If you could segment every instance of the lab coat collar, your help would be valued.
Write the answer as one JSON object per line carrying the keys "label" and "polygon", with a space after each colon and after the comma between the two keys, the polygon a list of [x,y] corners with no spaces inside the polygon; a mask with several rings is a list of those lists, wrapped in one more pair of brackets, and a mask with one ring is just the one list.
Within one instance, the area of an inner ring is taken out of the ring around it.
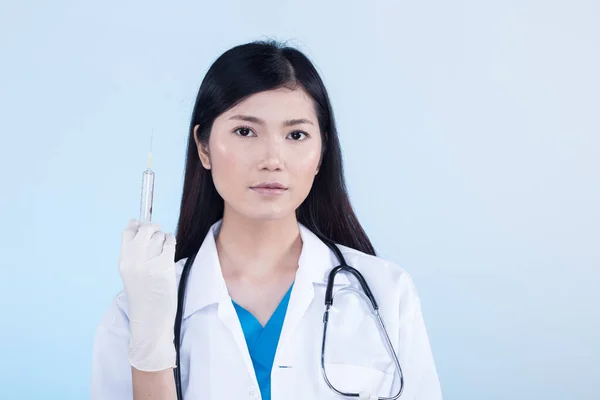
{"label": "lab coat collar", "polygon": [[[222,220],[218,220],[209,230],[200,248],[189,273],[186,291],[186,296],[183,315],[185,319],[195,312],[205,307],[225,300],[229,301],[230,299],[223,276],[217,251],[215,238],[220,228]],[[299,260],[299,266],[296,276],[296,281],[309,281],[315,284],[326,284],[329,272],[332,268],[340,265],[334,253],[311,231],[299,222],[299,229],[303,245]],[[336,285],[348,285],[349,281],[345,274],[338,274],[335,281]]]}
{"label": "lab coat collar", "polygon": [[[340,263],[335,255],[326,244],[321,241],[312,231],[305,226],[299,223],[300,234],[302,239],[303,245],[299,261],[299,267],[297,275],[297,280],[301,275],[316,284],[327,284],[329,273],[333,267],[340,265]],[[345,274],[337,274],[335,284],[348,284],[349,282]]]}
{"label": "lab coat collar", "polygon": [[221,219],[209,229],[209,230],[194,260],[189,273],[186,290],[183,317],[186,318],[195,312],[207,306],[220,302],[228,297],[228,293],[221,269],[217,251],[215,237],[220,227]]}

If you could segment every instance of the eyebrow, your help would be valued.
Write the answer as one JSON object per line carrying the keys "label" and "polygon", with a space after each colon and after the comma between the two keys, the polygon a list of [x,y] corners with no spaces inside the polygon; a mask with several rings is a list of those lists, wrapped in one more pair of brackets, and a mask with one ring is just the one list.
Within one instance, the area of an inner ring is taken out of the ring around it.
{"label": "eyebrow", "polygon": [[[257,117],[246,115],[235,115],[229,118],[231,120],[239,120],[256,123],[261,125],[265,125],[265,121]],[[285,120],[283,123],[284,126],[290,126],[303,124],[307,124],[314,125],[310,120],[303,118],[299,118],[297,119]]]}

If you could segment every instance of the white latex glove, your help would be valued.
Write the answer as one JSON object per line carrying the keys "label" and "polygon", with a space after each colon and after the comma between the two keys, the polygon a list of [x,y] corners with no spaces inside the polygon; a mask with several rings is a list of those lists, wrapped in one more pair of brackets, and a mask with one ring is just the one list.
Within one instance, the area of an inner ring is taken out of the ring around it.
{"label": "white latex glove", "polygon": [[130,326],[129,363],[140,371],[157,371],[176,367],[176,356],[174,344],[174,325],[177,306],[177,289],[174,257],[176,244],[174,235],[162,233],[158,224],[141,224],[136,220],[130,220],[122,235],[119,270],[126,294]]}

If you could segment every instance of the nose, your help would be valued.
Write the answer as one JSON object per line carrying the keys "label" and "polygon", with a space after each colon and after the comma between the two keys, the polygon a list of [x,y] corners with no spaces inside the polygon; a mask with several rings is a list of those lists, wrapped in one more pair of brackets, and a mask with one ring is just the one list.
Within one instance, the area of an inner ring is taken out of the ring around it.
{"label": "nose", "polygon": [[272,138],[264,139],[263,146],[262,157],[259,165],[259,169],[263,170],[274,171],[280,171],[283,167],[283,158],[282,145],[281,141],[276,138]]}

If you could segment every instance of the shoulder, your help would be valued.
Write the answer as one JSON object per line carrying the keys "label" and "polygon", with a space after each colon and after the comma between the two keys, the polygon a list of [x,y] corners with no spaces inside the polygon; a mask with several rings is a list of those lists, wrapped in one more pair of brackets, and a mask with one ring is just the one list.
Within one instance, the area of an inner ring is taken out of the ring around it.
{"label": "shoulder", "polygon": [[[413,280],[407,269],[395,262],[378,256],[374,256],[346,246],[338,245],[348,265],[358,270],[365,278],[373,292],[382,293],[387,298],[404,301],[413,300],[418,300],[418,294]],[[382,298],[382,295],[377,296]]]}
{"label": "shoulder", "polygon": [[347,263],[362,272],[365,273],[381,275],[381,276],[394,281],[411,280],[409,272],[397,263],[393,261],[378,256],[374,256],[346,246],[338,245]]}

